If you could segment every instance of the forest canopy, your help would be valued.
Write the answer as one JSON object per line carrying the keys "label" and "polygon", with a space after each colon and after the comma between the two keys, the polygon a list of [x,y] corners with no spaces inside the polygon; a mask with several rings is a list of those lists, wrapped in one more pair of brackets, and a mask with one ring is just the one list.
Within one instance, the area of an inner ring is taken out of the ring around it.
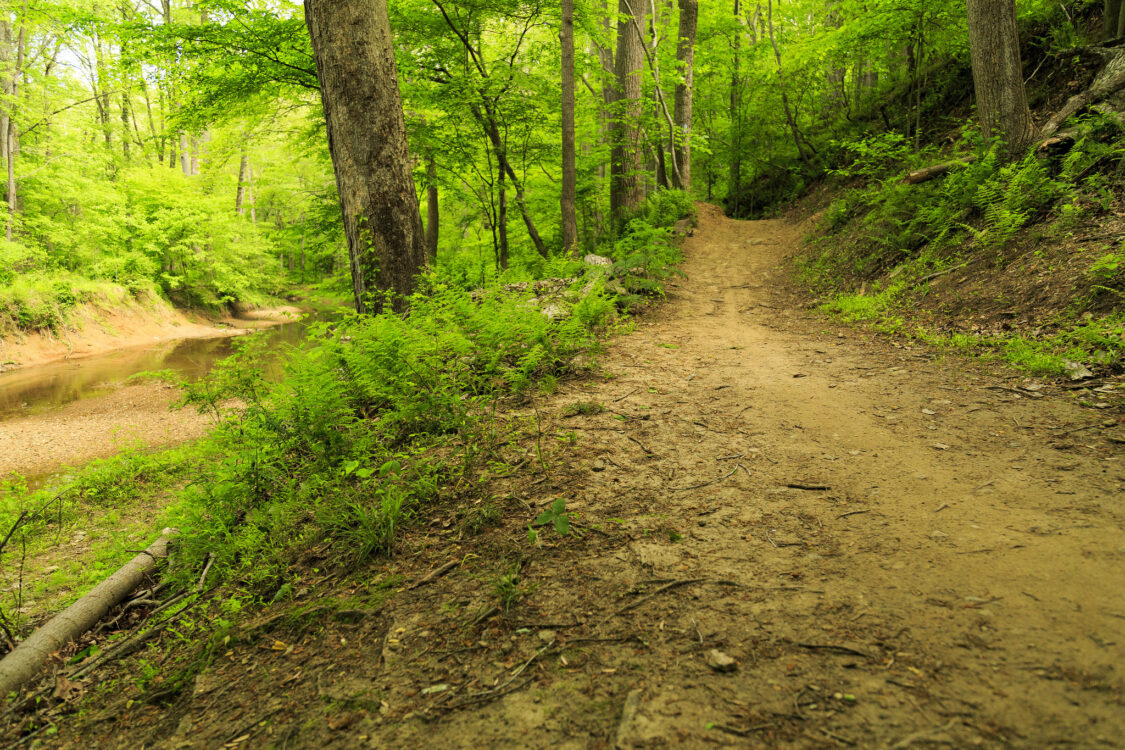
{"label": "forest canopy", "polygon": [[[740,217],[761,216],[859,157],[877,161],[892,142],[920,153],[948,134],[974,128],[968,14],[961,0],[804,0],[704,3],[691,0],[577,1],[572,8],[574,170],[564,168],[560,7],[524,0],[391,0],[388,5],[416,194],[426,218],[426,249],[446,279],[475,285],[500,273],[516,279],[536,274],[566,246],[594,251],[619,232],[647,193],[680,186]],[[51,327],[68,304],[117,289],[187,305],[216,307],[260,303],[309,284],[347,291],[348,257],[327,141],[316,64],[302,5],[287,1],[184,0],[92,2],[8,2],[0,26],[7,211],[0,253],[0,308],[22,328]],[[1024,45],[1059,54],[1094,40],[1081,21],[1101,4],[1023,0],[1015,4]],[[573,241],[559,218],[561,190],[574,184]]]}

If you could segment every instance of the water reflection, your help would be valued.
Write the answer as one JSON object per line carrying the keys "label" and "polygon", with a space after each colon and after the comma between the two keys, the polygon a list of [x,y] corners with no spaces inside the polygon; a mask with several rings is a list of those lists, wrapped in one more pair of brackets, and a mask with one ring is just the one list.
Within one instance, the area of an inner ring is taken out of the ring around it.
{"label": "water reflection", "polygon": [[[172,369],[189,380],[195,380],[209,372],[215,363],[228,356],[232,350],[232,337],[215,338],[170,340],[80,359],[7,372],[0,375],[0,420],[48,412],[71,402],[96,395],[141,372]],[[285,346],[303,341],[309,324],[329,319],[329,313],[318,312],[307,315],[300,320],[271,327],[251,335],[268,337],[269,349],[280,350]]]}

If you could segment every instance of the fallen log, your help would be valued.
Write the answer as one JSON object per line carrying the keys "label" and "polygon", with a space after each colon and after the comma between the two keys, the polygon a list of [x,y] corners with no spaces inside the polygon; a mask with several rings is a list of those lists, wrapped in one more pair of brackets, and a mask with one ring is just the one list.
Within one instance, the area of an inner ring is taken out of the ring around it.
{"label": "fallen log", "polygon": [[140,585],[145,575],[151,571],[159,560],[167,556],[169,543],[177,532],[173,529],[165,529],[161,537],[146,549],[88,593],[36,631],[0,661],[0,700],[21,687],[37,673],[54,652],[83,634],[104,617],[107,612]]}
{"label": "fallen log", "polygon": [[909,173],[904,180],[908,184],[914,185],[923,183],[944,175],[955,168],[969,164],[976,160],[976,156],[968,156],[956,160],[928,167],[918,170]]}

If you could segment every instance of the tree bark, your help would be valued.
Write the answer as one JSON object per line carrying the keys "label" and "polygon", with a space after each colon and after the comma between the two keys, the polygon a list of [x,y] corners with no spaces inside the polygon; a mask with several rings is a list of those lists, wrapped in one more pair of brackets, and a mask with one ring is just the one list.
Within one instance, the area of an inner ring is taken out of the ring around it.
{"label": "tree bark", "polygon": [[777,66],[778,81],[786,120],[792,134],[799,157],[806,167],[810,166],[808,156],[802,143],[802,139],[793,114],[787,92],[782,63],[782,59],[775,35],[772,10],[772,0],[768,0],[767,6],[769,39],[774,52]]}
{"label": "tree bark", "polygon": [[678,136],[676,142],[672,145],[678,168],[678,174],[673,174],[675,187],[687,191],[691,190],[691,140],[693,116],[694,51],[698,16],[698,0],[678,0],[680,14],[677,53],[677,59],[682,79],[675,87],[674,116]]}
{"label": "tree bark", "polygon": [[641,141],[642,91],[641,74],[644,61],[644,43],[634,26],[643,29],[646,9],[642,4],[637,16],[631,14],[628,0],[619,0],[619,20],[617,26],[617,49],[615,57],[616,94],[614,98],[617,105],[612,122],[611,177],[611,214],[618,223],[640,206],[644,199],[643,178],[644,149]]}
{"label": "tree bark", "polygon": [[386,0],[305,0],[306,20],[312,40],[325,115],[330,154],[333,161],[349,253],[356,310],[361,314],[378,313],[385,307],[384,294],[390,294],[394,310],[405,311],[417,274],[425,262],[422,226],[412,176]]}
{"label": "tree bark", "polygon": [[[8,219],[5,234],[7,240],[12,241],[16,213],[18,205],[17,194],[17,186],[15,176],[15,157],[19,150],[18,129],[14,118],[9,113],[6,130],[7,182]],[[10,92],[12,107],[17,102],[20,77],[24,60],[26,35],[25,28],[21,22],[16,45],[16,56],[15,65],[10,78]]]}
{"label": "tree bark", "polygon": [[239,168],[235,210],[238,215],[245,215],[245,200],[247,183],[248,181],[247,176],[249,168],[249,157],[243,148],[241,155]]}
{"label": "tree bark", "polygon": [[1120,13],[1122,6],[1122,0],[1104,0],[1103,31],[1103,40],[1108,40],[1116,37],[1119,33]]}
{"label": "tree bark", "polygon": [[560,40],[561,45],[562,129],[562,180],[560,206],[561,210],[563,251],[570,252],[576,247],[578,234],[576,207],[576,160],[575,117],[574,0],[562,0]]}
{"label": "tree bark", "polygon": [[727,208],[729,215],[738,217],[741,209],[741,98],[742,91],[741,70],[741,44],[742,40],[741,23],[741,0],[734,0],[734,16],[738,20],[732,45],[733,52],[729,107],[730,123],[730,136],[729,183],[728,187]]}
{"label": "tree bark", "polygon": [[437,182],[437,164],[432,154],[427,161],[427,218],[425,228],[425,255],[427,263],[433,266],[436,262],[439,238],[440,218],[440,209],[439,194]]}
{"label": "tree bark", "polygon": [[1033,141],[1034,133],[1024,85],[1014,0],[967,0],[968,23],[974,84],[981,127],[986,140],[1005,139],[1009,157],[1021,153]]}

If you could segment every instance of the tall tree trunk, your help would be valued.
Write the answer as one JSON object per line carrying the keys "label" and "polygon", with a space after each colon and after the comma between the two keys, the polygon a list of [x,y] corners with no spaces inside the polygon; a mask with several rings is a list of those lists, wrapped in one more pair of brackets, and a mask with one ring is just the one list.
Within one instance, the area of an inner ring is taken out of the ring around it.
{"label": "tall tree trunk", "polygon": [[644,152],[641,141],[642,92],[641,75],[644,62],[644,43],[636,29],[644,27],[646,8],[642,5],[635,16],[630,11],[629,0],[619,0],[619,19],[617,27],[617,50],[615,55],[617,104],[612,123],[611,176],[611,214],[618,223],[640,206],[644,199],[643,178]]}
{"label": "tall tree trunk", "polygon": [[405,310],[416,276],[425,263],[422,226],[412,176],[386,0],[305,0],[304,6],[314,52],[349,253],[356,309],[360,314],[380,312],[384,306],[383,293],[391,293],[394,310]]}
{"label": "tall tree trunk", "polygon": [[741,23],[741,0],[734,0],[733,12],[737,21],[734,38],[732,42],[732,68],[729,103],[730,111],[730,151],[727,208],[729,214],[734,217],[739,217],[741,209],[741,143],[742,137],[741,118],[742,108],[741,49],[742,38]]}
{"label": "tall tree trunk", "polygon": [[561,208],[563,251],[570,252],[576,247],[578,233],[576,207],[576,154],[575,121],[574,0],[561,0],[561,41],[562,132],[562,169]]}
{"label": "tall tree trunk", "polygon": [[440,219],[440,209],[439,194],[437,182],[437,164],[432,154],[428,159],[427,170],[427,218],[425,228],[425,255],[428,264],[432,265],[436,264],[439,239]]}
{"label": "tall tree trunk", "polygon": [[773,0],[768,0],[767,6],[769,39],[774,52],[777,66],[778,80],[785,116],[796,146],[799,158],[808,168],[809,164],[809,158],[806,153],[788,97],[783,70],[782,59],[775,35],[773,22],[772,5]]}
{"label": "tall tree trunk", "polygon": [[[7,187],[8,219],[5,234],[7,240],[12,241],[13,231],[18,204],[17,195],[17,186],[15,176],[15,158],[19,150],[18,129],[14,117],[9,116],[6,131],[7,175]],[[11,106],[14,107],[18,97],[19,82],[24,60],[26,34],[24,25],[21,23],[16,44],[16,61],[10,79]]]}
{"label": "tall tree trunk", "polygon": [[967,0],[968,23],[974,84],[981,127],[986,140],[1001,138],[1006,141],[1009,156],[1021,153],[1033,140],[1034,133],[1024,85],[1014,0]]}
{"label": "tall tree trunk", "polygon": [[499,269],[506,270],[509,266],[509,238],[507,228],[507,212],[508,208],[506,186],[506,173],[501,160],[498,164],[497,176],[498,204],[496,227],[498,239],[496,263]]}
{"label": "tall tree trunk", "polygon": [[179,130],[179,154],[181,169],[184,176],[192,176],[191,155],[188,134],[183,130]]}
{"label": "tall tree trunk", "polygon": [[677,59],[682,80],[676,84],[674,109],[677,137],[675,143],[671,144],[675,155],[679,174],[673,174],[675,187],[687,191],[691,190],[691,141],[693,113],[694,52],[698,14],[698,0],[678,0],[680,14],[677,53]]}
{"label": "tall tree trunk", "polygon": [[245,202],[247,182],[247,176],[249,168],[249,158],[244,147],[241,152],[236,195],[236,204],[235,209],[237,214],[241,215],[245,215]]}
{"label": "tall tree trunk", "polygon": [[252,166],[248,164],[246,176],[246,198],[249,204],[249,211],[252,224],[257,224],[256,199],[254,185],[254,172]]}
{"label": "tall tree trunk", "polygon": [[549,254],[527,207],[522,181],[518,178],[508,158],[504,139],[500,131],[494,102],[489,102],[485,96],[484,111],[474,103],[469,107],[489,139],[499,162],[498,166],[511,182],[516,195],[516,201],[529,236],[540,255],[545,258]]}
{"label": "tall tree trunk", "polygon": [[1122,7],[1122,0],[1104,0],[1103,31],[1103,39],[1108,40],[1120,35],[1119,27]]}

